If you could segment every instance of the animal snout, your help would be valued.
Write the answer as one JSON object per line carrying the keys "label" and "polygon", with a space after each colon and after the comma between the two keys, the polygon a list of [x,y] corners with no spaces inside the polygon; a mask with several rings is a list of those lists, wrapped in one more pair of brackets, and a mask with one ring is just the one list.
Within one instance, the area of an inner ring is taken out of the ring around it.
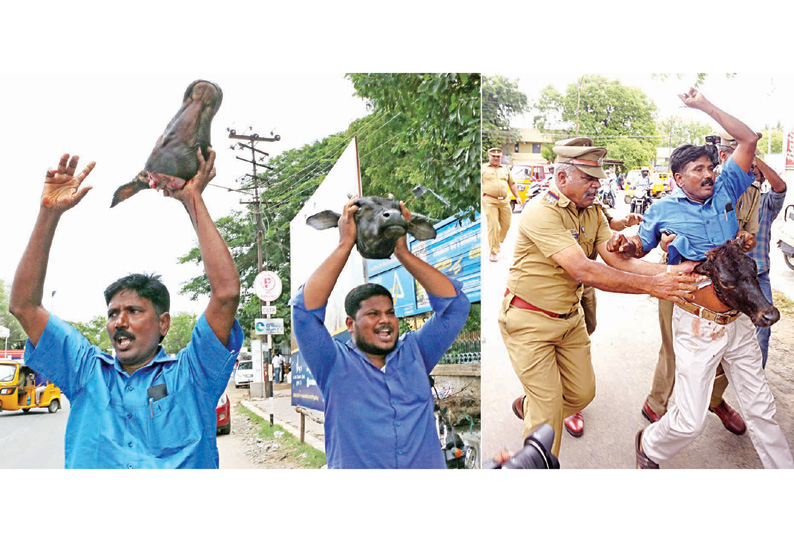
{"label": "animal snout", "polygon": [[769,327],[776,323],[780,318],[780,314],[777,308],[773,307],[769,310],[759,312],[757,319],[758,321],[757,325],[760,327]]}

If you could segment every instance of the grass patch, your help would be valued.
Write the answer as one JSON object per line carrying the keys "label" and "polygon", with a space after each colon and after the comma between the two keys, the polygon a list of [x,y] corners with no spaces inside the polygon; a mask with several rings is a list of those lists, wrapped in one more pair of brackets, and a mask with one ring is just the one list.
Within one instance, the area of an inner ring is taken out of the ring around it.
{"label": "grass patch", "polygon": [[[249,417],[256,426],[257,436],[267,441],[277,441],[289,455],[293,461],[301,465],[302,468],[313,469],[318,469],[327,463],[326,457],[324,453],[307,444],[301,444],[299,439],[287,431],[282,427],[276,424],[271,427],[269,421],[264,419],[250,410],[239,404],[238,411]],[[280,436],[276,436],[275,432],[280,432]]]}
{"label": "grass patch", "polygon": [[781,291],[773,290],[773,303],[776,308],[782,313],[788,315],[794,315],[794,302],[787,298]]}

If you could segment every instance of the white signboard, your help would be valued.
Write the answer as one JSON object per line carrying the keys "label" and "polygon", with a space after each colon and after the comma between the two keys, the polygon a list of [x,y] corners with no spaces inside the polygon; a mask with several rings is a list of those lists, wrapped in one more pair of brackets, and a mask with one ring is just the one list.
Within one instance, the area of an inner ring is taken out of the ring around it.
{"label": "white signboard", "polygon": [[261,307],[262,315],[272,315],[276,314],[277,310],[276,306],[267,305]]}
{"label": "white signboard", "polygon": [[254,290],[256,294],[262,301],[269,302],[275,301],[282,294],[282,283],[277,274],[271,271],[263,271],[257,275],[254,281]]}
{"label": "white signboard", "polygon": [[[291,296],[295,295],[298,290],[330,254],[339,242],[339,229],[316,230],[306,225],[306,218],[324,210],[330,210],[341,213],[350,196],[361,196],[360,172],[356,139],[354,138],[328,174],[290,224],[291,268]],[[345,326],[344,298],[352,288],[366,282],[366,262],[354,248],[336,284],[326,307],[325,327],[332,333]]]}
{"label": "white signboard", "polygon": [[265,335],[284,334],[284,325],[283,318],[274,318],[270,319],[255,319],[255,333],[258,335]]}
{"label": "white signboard", "polygon": [[0,326],[0,338],[9,338],[10,336],[10,331],[9,329],[2,326]]}

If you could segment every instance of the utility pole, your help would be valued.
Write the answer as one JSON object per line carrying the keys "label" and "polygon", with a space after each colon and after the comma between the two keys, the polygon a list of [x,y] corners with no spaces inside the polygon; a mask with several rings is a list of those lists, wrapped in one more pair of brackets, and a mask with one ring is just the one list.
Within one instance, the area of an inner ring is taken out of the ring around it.
{"label": "utility pole", "polygon": [[[252,164],[253,174],[243,176],[251,179],[253,183],[254,196],[252,201],[240,201],[241,204],[253,205],[255,210],[255,234],[257,250],[258,274],[264,270],[265,265],[263,261],[262,243],[264,235],[264,230],[262,225],[261,200],[259,189],[258,167],[270,170],[274,169],[258,160],[269,157],[269,153],[256,148],[256,144],[262,142],[276,142],[281,140],[280,135],[275,135],[271,132],[271,137],[263,137],[256,133],[245,135],[238,134],[234,129],[227,128],[230,139],[238,140],[238,143],[231,145],[232,149],[238,148],[251,150],[251,159],[236,156],[236,159]],[[270,425],[273,426],[273,417],[272,400],[273,396],[272,367],[272,354],[267,357],[267,374],[265,380],[265,396],[271,399]],[[267,334],[268,353],[272,352],[272,336]],[[265,302],[260,300],[260,315]]]}
{"label": "utility pole", "polygon": [[579,135],[579,123],[580,105],[580,101],[581,89],[583,82],[585,76],[583,75],[580,79],[578,84],[577,91],[577,102],[576,117],[576,121],[575,136],[578,137]]}

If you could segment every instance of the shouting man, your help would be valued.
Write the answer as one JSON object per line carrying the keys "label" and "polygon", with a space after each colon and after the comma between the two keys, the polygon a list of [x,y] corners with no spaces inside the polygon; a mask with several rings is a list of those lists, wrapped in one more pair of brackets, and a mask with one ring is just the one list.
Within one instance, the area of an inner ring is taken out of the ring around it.
{"label": "shouting man", "polygon": [[242,331],[235,318],[241,287],[235,264],[204,203],[202,193],[214,175],[215,152],[211,151],[206,163],[199,150],[200,172],[180,190],[165,189],[165,194],[182,202],[196,231],[211,292],[209,305],[195,326],[189,345],[174,357],[167,355],[160,344],[170,327],[169,293],[158,277],[136,274],[119,279],[104,291],[108,306],[107,329],[116,356],[101,351],[60,318],[47,312],[42,305],[42,294],[51,246],[60,217],[83,199],[91,187],[81,185],[94,167],[94,161],[75,177],[79,157],[64,155],[56,169],[47,171],[37,222],[15,276],[10,296],[10,309],[30,337],[25,352],[25,363],[59,386],[70,399],[71,409],[65,437],[65,466],[69,468],[218,468],[215,408],[231,374],[242,340]]}

